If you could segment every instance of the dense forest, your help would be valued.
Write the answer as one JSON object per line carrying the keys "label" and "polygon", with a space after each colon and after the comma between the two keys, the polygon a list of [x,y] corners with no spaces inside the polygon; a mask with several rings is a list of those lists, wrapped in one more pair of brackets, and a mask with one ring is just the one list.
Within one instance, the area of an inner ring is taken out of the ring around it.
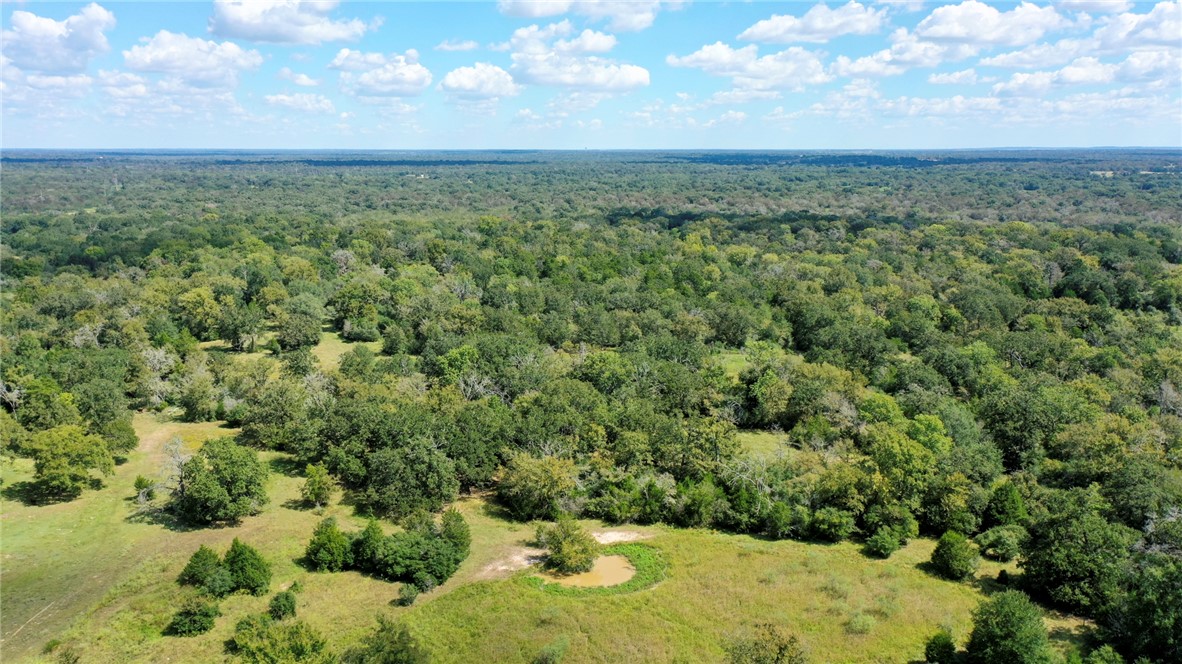
{"label": "dense forest", "polygon": [[[198,449],[172,443],[159,477],[138,477],[128,509],[151,523],[188,529],[230,526],[272,507],[260,454],[275,454],[301,478],[304,510],[341,500],[367,527],[354,533],[329,516],[305,536],[307,569],[330,573],[351,570],[401,584],[403,606],[444,584],[479,545],[453,504],[463,495],[485,495],[509,521],[544,524],[537,537],[561,572],[588,569],[595,550],[579,523],[656,524],[811,543],[856,542],[869,565],[917,539],[938,540],[922,572],[957,584],[976,580],[981,559],[1007,563],[974,615],[971,633],[928,632],[907,651],[933,662],[1182,662],[1182,155],[1175,150],[900,153],[94,153],[10,152],[3,157],[0,352],[5,505],[66,506],[97,490],[141,443],[132,416],[154,412],[225,428]],[[274,595],[269,613],[244,617],[225,648],[243,661],[424,661],[432,655],[402,624],[382,616],[379,629],[339,654],[294,614],[297,588]],[[180,578],[190,602],[170,619],[168,635],[200,634],[216,623],[219,598],[270,593],[270,574],[256,549],[236,539],[225,556],[202,545]],[[762,625],[725,643],[729,662],[806,661],[793,623]],[[1049,647],[1044,609],[1083,618],[1087,634],[1065,650]],[[783,441],[774,455],[747,455],[742,441],[755,431]],[[327,334],[345,344],[335,363],[316,351]],[[14,483],[8,470],[31,462],[34,475]],[[558,646],[524,661],[558,661]]]}

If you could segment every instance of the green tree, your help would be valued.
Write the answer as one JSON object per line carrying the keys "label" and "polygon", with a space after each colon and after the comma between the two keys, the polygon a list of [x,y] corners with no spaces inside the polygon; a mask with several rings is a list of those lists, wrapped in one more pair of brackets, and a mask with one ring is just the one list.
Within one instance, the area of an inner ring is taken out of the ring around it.
{"label": "green tree", "polygon": [[932,554],[930,562],[934,571],[941,576],[948,579],[960,581],[968,578],[976,571],[979,561],[977,552],[971,542],[963,535],[954,531],[948,531],[940,539]]}
{"label": "green tree", "polygon": [[440,528],[440,536],[449,542],[466,557],[469,551],[471,542],[471,535],[469,527],[462,515],[452,507],[443,512]]}
{"label": "green tree", "polygon": [[981,603],[973,614],[973,627],[966,648],[967,658],[970,664],[994,664],[1001,662],[1020,664],[1048,664],[1053,661],[1049,647],[1047,632],[1040,610],[1023,593],[1011,590],[999,593]]}
{"label": "green tree", "polygon": [[576,473],[573,461],[550,456],[536,457],[523,453],[519,453],[510,458],[497,488],[497,496],[516,518],[523,520],[542,519],[554,519],[561,513],[563,504],[572,497],[576,488]]}
{"label": "green tree", "polygon": [[110,475],[114,469],[114,463],[105,441],[98,436],[86,433],[82,427],[75,425],[63,425],[32,434],[29,445],[35,461],[35,478],[43,494],[54,497],[70,499],[78,496],[91,480],[91,471],[97,471],[104,475]]}
{"label": "green tree", "polygon": [[230,437],[208,440],[198,453],[183,464],[178,485],[173,494],[173,508],[185,520],[199,525],[225,521],[234,522],[247,515],[256,513],[267,501],[264,485],[267,474],[255,451],[237,444]]}
{"label": "green tree", "polygon": [[1093,616],[1106,609],[1116,596],[1123,568],[1129,557],[1129,548],[1135,539],[1135,533],[1123,525],[1109,523],[1099,512],[1103,505],[1092,491],[1079,489],[1065,492],[1050,503],[1048,513],[1032,523],[1019,565],[1024,571],[1023,580],[1030,592],[1045,596],[1055,603]]}
{"label": "green tree", "polygon": [[458,495],[459,484],[456,476],[454,463],[442,452],[425,439],[410,440],[404,447],[381,449],[369,455],[367,462],[366,486],[360,496],[361,501],[376,513],[396,517],[403,517],[418,509],[436,512]]}
{"label": "green tree", "polygon": [[951,633],[943,628],[929,639],[925,646],[925,661],[929,664],[955,664],[957,660],[957,649]]}
{"label": "green tree", "polygon": [[347,536],[339,530],[335,518],[330,517],[325,519],[318,524],[308,545],[305,552],[305,558],[314,569],[321,571],[340,571],[350,566],[353,561],[352,545]]}
{"label": "green tree", "polygon": [[263,595],[269,590],[271,575],[270,566],[254,548],[241,542],[236,537],[225,556],[223,564],[230,573],[236,590],[243,590],[254,595]]}
{"label": "green tree", "polygon": [[1120,598],[1106,617],[1106,624],[1112,639],[1130,659],[1143,657],[1153,662],[1182,662],[1182,559],[1177,554],[1159,553],[1143,553],[1137,555],[1129,569]]}
{"label": "green tree", "polygon": [[991,495],[985,513],[985,527],[991,528],[995,526],[1022,525],[1028,516],[1024,501],[1018,489],[1012,481],[1007,480],[998,485]]}
{"label": "green tree", "polygon": [[181,585],[204,586],[208,580],[221,566],[220,556],[214,551],[203,544],[193,554],[177,579]]}
{"label": "green tree", "polygon": [[328,504],[337,484],[323,464],[308,464],[305,470],[306,479],[300,490],[302,499],[307,503],[320,507]]}
{"label": "green tree", "polygon": [[568,574],[589,571],[593,566],[600,548],[596,541],[573,517],[564,514],[560,516],[553,525],[539,525],[536,532],[536,539],[539,545],[548,550],[546,565],[559,573]]}

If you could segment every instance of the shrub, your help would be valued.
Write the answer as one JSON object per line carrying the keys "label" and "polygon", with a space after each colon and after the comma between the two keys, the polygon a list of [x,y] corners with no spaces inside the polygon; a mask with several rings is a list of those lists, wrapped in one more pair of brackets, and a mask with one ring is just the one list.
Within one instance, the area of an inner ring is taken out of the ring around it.
{"label": "shrub", "polygon": [[235,626],[235,632],[229,643],[230,649],[242,660],[251,664],[269,664],[281,662],[303,662],[326,664],[337,661],[335,656],[328,649],[326,640],[317,632],[301,620],[276,622],[268,614],[254,614],[243,619]]}
{"label": "shrub", "polygon": [[873,617],[864,613],[858,612],[847,622],[846,627],[847,633],[858,635],[864,635],[870,633],[875,625],[875,621]]}
{"label": "shrub", "polygon": [[149,501],[155,499],[155,485],[152,480],[142,475],[137,475],[134,484],[134,489],[136,490],[137,496]]}
{"label": "shrub", "polygon": [[370,519],[365,528],[352,542],[354,564],[360,569],[367,572],[377,572],[380,561],[384,558],[388,543],[387,539],[376,519]]}
{"label": "shrub", "polygon": [[294,593],[289,590],[275,594],[272,598],[269,604],[269,613],[272,618],[276,620],[281,620],[296,616],[296,599]]}
{"label": "shrub", "polygon": [[516,517],[523,520],[556,518],[561,511],[563,503],[573,495],[577,487],[575,466],[571,460],[554,457],[534,457],[520,452],[509,460],[497,489],[497,496]]}
{"label": "shrub", "polygon": [[330,517],[319,522],[305,551],[305,558],[314,569],[320,571],[340,571],[351,565],[353,561],[352,545],[348,538],[339,529],[334,518]]}
{"label": "shrub", "polygon": [[1005,562],[1012,560],[1020,554],[1022,546],[1028,536],[1027,531],[1022,527],[1015,524],[995,527],[977,536],[975,541],[984,557]]}
{"label": "shrub", "polygon": [[565,574],[589,571],[593,566],[600,547],[593,537],[582,528],[574,518],[568,515],[562,515],[553,526],[539,525],[536,535],[538,544],[549,551],[546,563],[551,569]]}
{"label": "shrub", "polygon": [[849,512],[830,507],[824,507],[813,513],[810,524],[810,532],[812,536],[820,540],[832,542],[838,542],[848,538],[855,528],[855,520],[853,515]]}
{"label": "shrub", "polygon": [[400,588],[397,603],[401,606],[408,606],[412,605],[419,595],[419,590],[414,584],[408,583],[403,583]]}
{"label": "shrub", "polygon": [[242,543],[235,537],[225,557],[224,565],[232,576],[235,590],[244,590],[255,595],[264,595],[270,586],[271,572],[268,564],[254,548]]}
{"label": "shrub", "polygon": [[1007,480],[996,487],[991,496],[985,511],[985,524],[990,527],[1021,524],[1029,517],[1022,497],[1014,483]]}
{"label": "shrub", "polygon": [[867,552],[871,555],[881,558],[887,558],[900,548],[900,543],[899,538],[894,528],[884,526],[879,528],[871,537],[866,540],[865,547]]}
{"label": "shrub", "polygon": [[566,636],[561,636],[545,646],[533,660],[533,664],[557,664],[562,661],[569,646],[569,640]]}
{"label": "shrub", "polygon": [[223,597],[232,593],[236,590],[235,582],[233,576],[228,569],[223,566],[219,565],[206,579],[202,587],[203,591],[214,597]]}
{"label": "shrub", "polygon": [[443,513],[441,520],[440,536],[452,544],[466,558],[470,550],[471,538],[470,530],[462,515],[455,508],[450,508]]}
{"label": "shrub", "polygon": [[979,563],[979,558],[973,546],[964,535],[954,531],[948,531],[940,539],[931,557],[931,566],[937,574],[947,579],[960,581],[966,579],[975,572]]}
{"label": "shrub", "polygon": [[209,631],[214,625],[216,617],[220,615],[220,611],[215,603],[205,598],[199,597],[189,597],[182,605],[181,609],[175,614],[166,629],[166,634],[178,636],[192,636],[202,634]]}
{"label": "shrub", "polygon": [[966,648],[968,661],[972,664],[993,664],[999,662],[1018,664],[1044,664],[1051,661],[1047,633],[1040,611],[1023,592],[1009,590],[999,593],[980,604],[973,614],[973,628]]}
{"label": "shrub", "polygon": [[809,529],[810,515],[808,508],[802,505],[798,505],[781,502],[774,502],[768,512],[765,522],[765,533],[770,537],[778,539],[803,537]]}
{"label": "shrub", "polygon": [[1125,664],[1125,660],[1111,645],[1104,645],[1091,651],[1086,658],[1083,659],[1083,664]]}
{"label": "shrub", "polygon": [[264,485],[267,473],[254,450],[239,445],[230,437],[207,441],[196,455],[184,463],[181,472],[180,488],[174,493],[172,507],[183,519],[191,523],[204,524],[226,521],[234,522],[244,516],[256,513],[267,500]]}
{"label": "shrub", "polygon": [[951,633],[946,630],[942,629],[929,639],[925,646],[925,661],[931,664],[954,664],[957,657],[957,649]]}
{"label": "shrub", "polygon": [[362,644],[346,652],[341,659],[344,664],[372,664],[378,662],[393,664],[427,664],[431,661],[429,653],[421,647],[403,624],[393,622],[384,616],[378,615],[378,629],[371,635],[363,639]]}
{"label": "shrub", "polygon": [[204,586],[209,578],[221,565],[221,560],[217,553],[205,545],[201,545],[190,558],[186,566],[182,571],[177,580],[181,585]]}
{"label": "shrub", "polygon": [[733,638],[724,646],[730,664],[807,664],[808,658],[798,639],[780,626],[764,622],[749,632]]}

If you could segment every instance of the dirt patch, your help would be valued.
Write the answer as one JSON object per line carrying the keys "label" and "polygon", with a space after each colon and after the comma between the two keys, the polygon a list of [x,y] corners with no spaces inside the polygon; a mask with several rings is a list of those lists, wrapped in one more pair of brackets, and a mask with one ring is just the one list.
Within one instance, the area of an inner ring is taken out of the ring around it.
{"label": "dirt patch", "polygon": [[475,579],[493,579],[506,577],[516,571],[529,567],[542,561],[545,556],[545,550],[528,547],[518,547],[510,552],[508,556],[499,559],[485,566],[480,572],[475,575]]}
{"label": "dirt patch", "polygon": [[597,558],[592,569],[588,572],[564,576],[560,576],[544,573],[539,575],[547,581],[571,587],[604,587],[618,585],[630,580],[637,572],[627,557],[622,555],[610,555]]}
{"label": "dirt patch", "polygon": [[599,544],[610,544],[635,541],[652,537],[643,533],[632,531],[613,530],[594,533],[591,534]]}

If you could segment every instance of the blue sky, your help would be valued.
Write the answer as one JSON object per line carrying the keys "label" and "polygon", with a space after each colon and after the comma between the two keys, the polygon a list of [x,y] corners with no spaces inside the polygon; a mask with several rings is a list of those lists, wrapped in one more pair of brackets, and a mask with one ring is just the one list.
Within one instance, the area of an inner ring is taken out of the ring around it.
{"label": "blue sky", "polygon": [[186,148],[556,148],[930,148],[1010,146],[1182,145],[1182,1],[1066,0],[1040,3],[912,0],[829,2],[756,2],[563,0],[479,2],[298,2],[294,0],[216,0],[212,2],[7,2],[3,3],[3,147]]}

